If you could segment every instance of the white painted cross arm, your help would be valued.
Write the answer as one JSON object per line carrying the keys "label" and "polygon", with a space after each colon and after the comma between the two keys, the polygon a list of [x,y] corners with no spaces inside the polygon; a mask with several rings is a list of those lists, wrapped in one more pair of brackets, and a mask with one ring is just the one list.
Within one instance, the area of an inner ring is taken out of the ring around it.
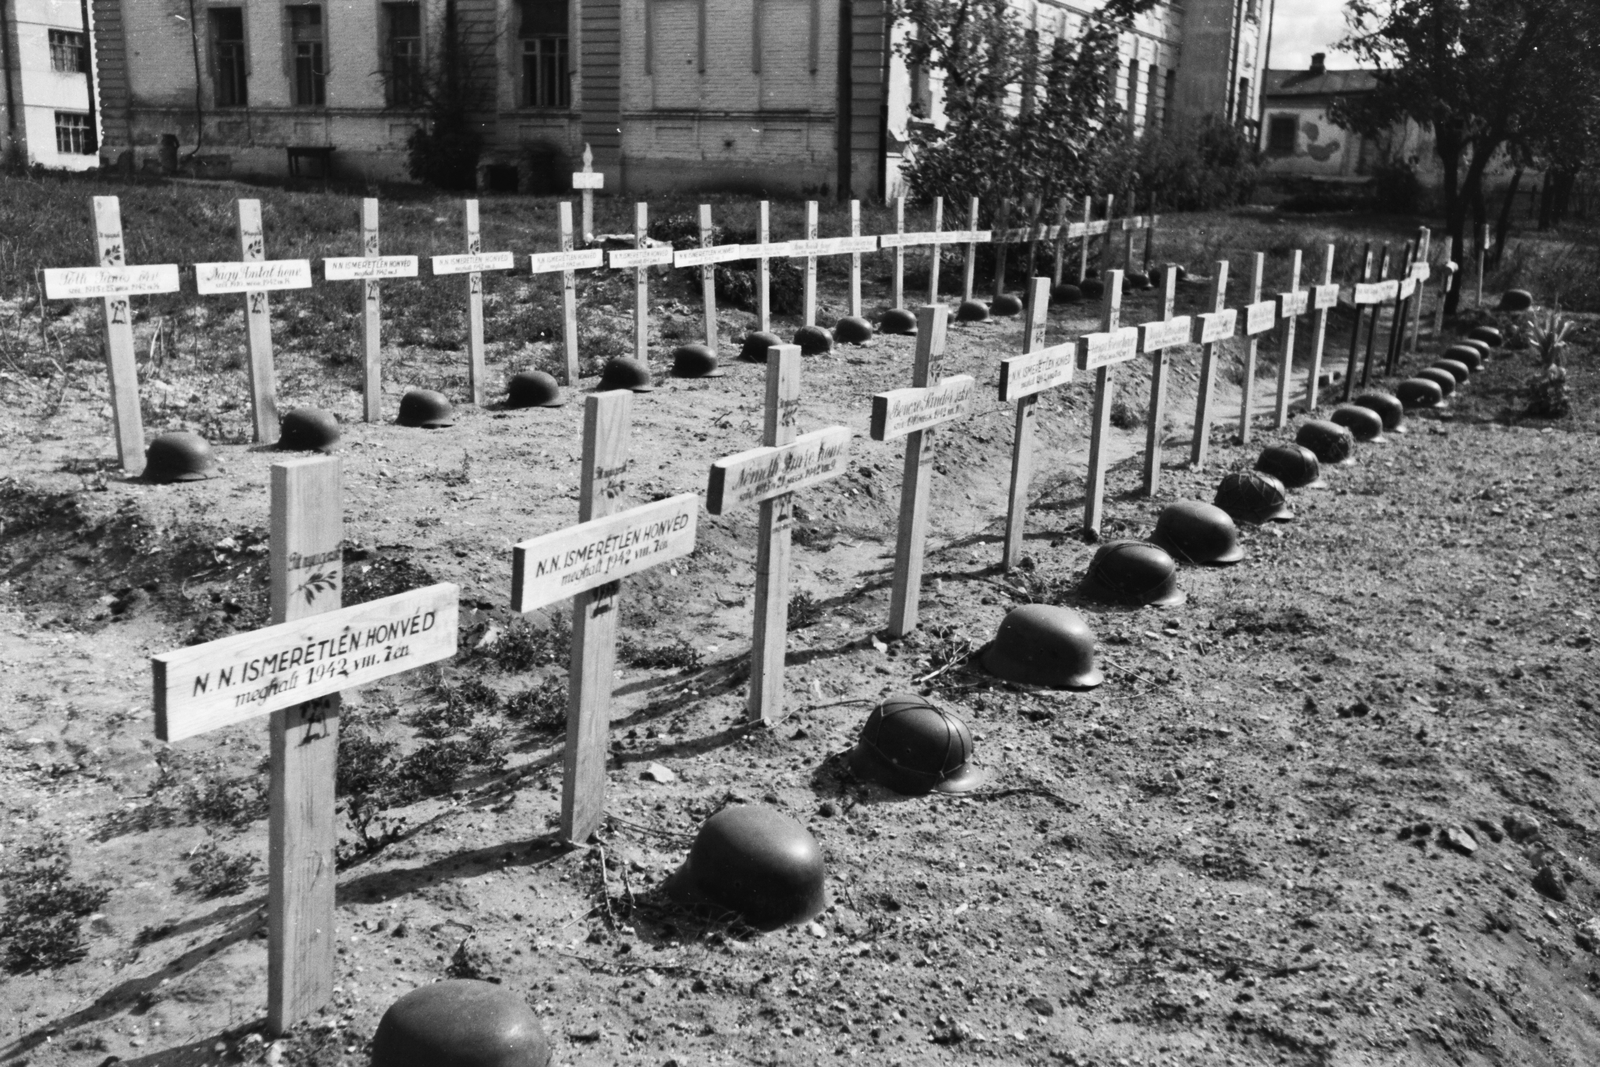
{"label": "white painted cross arm", "polygon": [[384,279],[418,276],[418,256],[356,256],[352,257],[328,257],[323,259],[325,276],[327,281]]}
{"label": "white painted cross arm", "polygon": [[156,733],[159,740],[174,741],[306,702],[453,656],[457,650],[458,586],[442,582],[377,600],[272,626],[153,657]]}
{"label": "white painted cross arm", "polygon": [[530,272],[534,274],[552,273],[582,269],[598,268],[604,266],[605,253],[601,248],[531,254],[529,258]]}
{"label": "white painted cross arm", "polygon": [[501,252],[436,255],[431,257],[432,272],[436,276],[474,273],[496,270],[508,270],[514,268],[514,253],[507,251]]}
{"label": "white painted cross arm", "polygon": [[786,255],[790,258],[807,258],[874,251],[878,249],[879,236],[865,236],[791,240],[787,242],[788,248]]}
{"label": "white painted cross arm", "polygon": [[832,426],[798,436],[791,444],[753,448],[712,463],[706,499],[706,511],[719,516],[733,506],[755,504],[835,477],[844,472],[848,459],[851,430],[844,426]]}
{"label": "white painted cross arm", "polygon": [[869,436],[875,441],[887,441],[968,415],[974,407],[976,395],[975,381],[971,375],[957,375],[941,379],[936,385],[900,389],[878,394],[873,397]]}
{"label": "white painted cross arm", "polygon": [[1278,305],[1276,300],[1269,299],[1247,305],[1245,309],[1245,336],[1255,336],[1275,328],[1278,318]]}
{"label": "white painted cross arm", "polygon": [[993,239],[993,232],[989,230],[950,230],[948,231],[924,231],[878,235],[877,240],[880,247],[885,249],[897,247],[913,247],[950,244],[991,243]]}
{"label": "white painted cross arm", "polygon": [[1295,318],[1307,311],[1310,306],[1311,290],[1297,290],[1278,294],[1274,299],[1277,306],[1277,316],[1280,320]]}
{"label": "white painted cross arm", "polygon": [[1095,332],[1079,336],[1077,352],[1078,369],[1087,371],[1133,359],[1139,351],[1140,328],[1131,326],[1107,332]]}
{"label": "white painted cross arm", "polygon": [[1190,343],[1193,330],[1193,321],[1191,316],[1186,315],[1164,320],[1153,321],[1138,326],[1139,338],[1138,347],[1140,352],[1151,354],[1179,345]]}
{"label": "white painted cross arm", "polygon": [[177,265],[141,265],[123,267],[49,268],[44,270],[45,294],[48,299],[79,299],[175,292],[180,288]]}
{"label": "white painted cross arm", "polygon": [[1358,306],[1377,305],[1398,297],[1399,283],[1396,278],[1385,281],[1355,284],[1352,302]]}
{"label": "white painted cross arm", "polygon": [[512,610],[525,613],[691,553],[695,546],[699,498],[693,493],[674,496],[565,528],[513,546]]}
{"label": "white painted cross arm", "polygon": [[1016,401],[1072,381],[1076,368],[1077,341],[1071,341],[1019,355],[1003,358],[1000,362],[999,398],[1002,403]]}
{"label": "white painted cross arm", "polygon": [[604,188],[604,172],[572,172],[572,190],[598,190]]}
{"label": "white painted cross arm", "polygon": [[669,245],[662,246],[615,250],[609,252],[607,258],[609,267],[614,269],[647,267],[672,264],[674,257],[674,249]]}
{"label": "white painted cross arm", "polygon": [[1229,308],[1218,312],[1204,313],[1195,316],[1193,343],[1204,344],[1216,343],[1232,336],[1235,331],[1237,319],[1237,309]]}
{"label": "white painted cross arm", "polygon": [[268,260],[236,262],[199,263],[195,265],[197,290],[201,295],[239,293],[311,288],[312,276],[310,261],[306,259],[293,260]]}
{"label": "white painted cross arm", "polygon": [[1321,285],[1315,286],[1308,290],[1310,309],[1319,311],[1337,307],[1340,289],[1338,283],[1328,283]]}

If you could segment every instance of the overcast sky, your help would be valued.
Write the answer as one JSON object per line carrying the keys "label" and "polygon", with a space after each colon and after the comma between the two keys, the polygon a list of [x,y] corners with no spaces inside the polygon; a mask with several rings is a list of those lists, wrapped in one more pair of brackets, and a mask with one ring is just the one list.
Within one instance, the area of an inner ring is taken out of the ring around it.
{"label": "overcast sky", "polygon": [[1275,69],[1303,69],[1309,66],[1311,54],[1318,52],[1327,52],[1327,67],[1334,69],[1349,69],[1359,65],[1351,55],[1335,53],[1333,45],[1344,33],[1343,0],[1276,0],[1269,66]]}

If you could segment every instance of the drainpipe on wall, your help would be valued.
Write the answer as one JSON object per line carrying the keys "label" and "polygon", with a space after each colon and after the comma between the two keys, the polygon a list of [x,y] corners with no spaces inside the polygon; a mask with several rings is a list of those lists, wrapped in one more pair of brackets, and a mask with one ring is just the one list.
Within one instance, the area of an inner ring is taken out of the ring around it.
{"label": "drainpipe on wall", "polygon": [[837,200],[842,203],[851,199],[852,152],[852,128],[854,114],[853,81],[851,66],[853,42],[853,0],[840,0],[840,28],[839,32],[837,86],[838,102],[836,109],[836,141],[837,165],[836,170]]}
{"label": "drainpipe on wall", "polygon": [[6,122],[11,157],[15,158],[18,149],[16,111],[13,89],[13,64],[10,40],[11,35],[10,20],[5,0],[0,0],[0,66],[4,67]]}
{"label": "drainpipe on wall", "polygon": [[91,140],[98,152],[100,145],[98,126],[98,110],[94,71],[95,53],[89,4],[89,0],[80,0],[80,15],[84,32],[85,48],[85,73],[87,86],[89,131]]}

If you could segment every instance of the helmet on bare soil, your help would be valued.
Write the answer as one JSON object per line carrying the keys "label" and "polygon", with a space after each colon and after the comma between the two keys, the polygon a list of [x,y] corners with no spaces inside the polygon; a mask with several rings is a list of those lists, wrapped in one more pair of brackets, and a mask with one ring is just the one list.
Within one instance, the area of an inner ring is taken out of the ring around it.
{"label": "helmet on bare soil", "polygon": [[521,995],[501,985],[480,980],[450,979],[414,989],[397,1000],[385,1012],[374,1035],[369,1067],[550,1067],[553,1052],[537,1016]]}
{"label": "helmet on bare soil", "polygon": [[186,431],[175,431],[157,435],[146,449],[146,463],[142,476],[146,481],[163,484],[203,480],[212,476],[216,466],[216,458],[209,443],[200,435]]}
{"label": "helmet on bare soil", "polygon": [[329,412],[318,408],[302,407],[290,410],[280,419],[280,436],[276,446],[279,450],[331,452],[342,436],[337,419]]}
{"label": "helmet on bare soil", "polygon": [[1527,289],[1510,289],[1503,293],[1499,302],[1498,310],[1508,312],[1518,312],[1530,310],[1533,305],[1533,296]]}
{"label": "helmet on bare soil", "polygon": [[1428,367],[1415,372],[1415,378],[1430,380],[1438,384],[1442,396],[1448,398],[1455,392],[1457,383],[1454,375],[1447,371],[1436,367]]}
{"label": "helmet on bare soil", "polygon": [[1383,431],[1390,433],[1407,433],[1404,423],[1404,408],[1398,397],[1386,391],[1378,390],[1371,390],[1358,395],[1354,400],[1355,404],[1369,409],[1377,413],[1381,421]]}
{"label": "helmet on bare soil", "polygon": [[1068,283],[1064,283],[1054,287],[1051,291],[1051,300],[1063,303],[1076,303],[1083,299],[1084,295],[1079,286]]}
{"label": "helmet on bare soil", "polygon": [[429,428],[443,428],[453,425],[451,402],[443,394],[432,390],[413,388],[404,393],[400,404],[397,421],[401,426]]}
{"label": "helmet on bare soil", "polygon": [[1480,340],[1488,344],[1492,348],[1502,347],[1503,337],[1500,330],[1496,327],[1488,325],[1480,325],[1474,327],[1469,331],[1468,338],[1474,340]]}
{"label": "helmet on bare soil", "polygon": [[833,334],[825,328],[815,325],[807,325],[799,328],[794,336],[793,343],[799,346],[803,357],[826,353],[832,350],[834,342]]}
{"label": "helmet on bare soil", "polygon": [[[1347,465],[1354,462],[1354,436],[1350,429],[1333,420],[1311,419],[1302,424],[1297,431],[1296,442],[1310,450],[1322,464]],[[1381,432],[1381,420],[1379,426]]]}
{"label": "helmet on bare soil", "polygon": [[1487,345],[1472,344],[1461,342],[1450,346],[1442,353],[1442,358],[1459,361],[1465,365],[1473,372],[1482,371],[1487,355]]}
{"label": "helmet on bare soil", "polygon": [[1327,484],[1321,476],[1319,459],[1311,450],[1300,444],[1279,444],[1264,448],[1255,465],[1255,469],[1276,478],[1288,489],[1323,488]]}
{"label": "helmet on bare soil", "polygon": [[1077,284],[1083,297],[1087,299],[1098,299],[1104,295],[1104,282],[1097,278],[1087,277]]}
{"label": "helmet on bare soil", "polygon": [[787,815],[764,805],[744,804],[722,808],[703,823],[684,862],[664,884],[666,894],[683,904],[715,907],[734,913],[751,926],[764,931],[808,921],[827,905],[824,863],[820,847],[805,827]]}
{"label": "helmet on bare soil", "polygon": [[1147,290],[1153,287],[1152,277],[1144,273],[1130,270],[1124,275],[1124,288],[1134,290]]}
{"label": "helmet on bare soil", "polygon": [[988,320],[990,313],[988,305],[976,299],[964,300],[958,305],[955,316],[957,322],[974,322]]}
{"label": "helmet on bare soil", "polygon": [[724,376],[725,372],[719,368],[717,356],[707,345],[696,343],[679,346],[673,350],[673,376],[684,378],[707,378]]}
{"label": "helmet on bare soil", "polygon": [[849,757],[850,768],[859,778],[876,783],[905,795],[921,795],[930,792],[959,793],[971,791],[984,782],[986,775],[971,764],[974,745],[971,731],[963,720],[919,697],[905,693],[887,696],[871,712]]}
{"label": "helmet on bare soil", "polygon": [[1012,294],[1002,293],[993,300],[989,310],[994,316],[1010,316],[1018,314],[1022,311],[1023,303],[1021,299]]}
{"label": "helmet on bare soil", "polygon": [[880,320],[878,329],[882,334],[903,335],[909,335],[916,333],[917,325],[915,315],[907,309],[901,308],[894,308],[886,311]]}
{"label": "helmet on bare soil", "polygon": [[1463,361],[1448,357],[1441,357],[1433,362],[1431,366],[1449,372],[1455,379],[1458,385],[1465,383],[1472,374],[1468,364]]}
{"label": "helmet on bare soil", "polygon": [[1214,505],[1194,500],[1179,500],[1165,507],[1158,516],[1150,541],[1161,548],[1175,560],[1206,565],[1226,565],[1239,562],[1245,556],[1234,521],[1226,512]]}
{"label": "helmet on bare soil", "polygon": [[1383,419],[1378,412],[1366,406],[1352,403],[1338,405],[1330,412],[1328,421],[1346,429],[1356,442],[1369,443],[1377,443],[1383,440]]}
{"label": "helmet on bare soil", "polygon": [[1029,604],[1011,610],[1002,621],[995,637],[982,651],[981,664],[988,672],[1008,681],[1058,688],[1090,689],[1103,684],[1104,675],[1095,664],[1096,639],[1081,614],[1069,608],[1040,604]]}
{"label": "helmet on bare soil", "polygon": [[1187,596],[1177,587],[1177,567],[1171,555],[1155,544],[1131,540],[1119,540],[1100,545],[1078,587],[1079,594],[1098,601],[1129,606],[1174,606],[1185,602]]}
{"label": "helmet on bare soil", "polygon": [[508,382],[508,406],[515,408],[535,407],[559,407],[566,402],[554,377],[546,372],[534,370],[515,373]]}
{"label": "helmet on bare soil", "polygon": [[1214,500],[1215,504],[1230,515],[1237,522],[1259,524],[1270,521],[1279,522],[1293,521],[1294,515],[1288,506],[1284,486],[1277,478],[1257,470],[1231,472],[1220,481]]}
{"label": "helmet on bare soil", "polygon": [[766,331],[753,331],[745,335],[741,348],[740,358],[753,362],[766,363],[768,356],[767,351],[770,347],[784,343],[776,334]]}
{"label": "helmet on bare soil", "polygon": [[875,335],[870,321],[858,316],[845,316],[836,321],[833,328],[834,337],[839,343],[861,344],[871,341]]}
{"label": "helmet on bare soil", "polygon": [[1406,409],[1433,408],[1440,406],[1443,401],[1443,392],[1437,381],[1418,377],[1402,380],[1396,387],[1396,395]]}
{"label": "helmet on bare soil", "polygon": [[640,392],[654,391],[655,387],[650,369],[646,363],[633,357],[613,357],[603,366],[598,390],[615,390],[624,389]]}

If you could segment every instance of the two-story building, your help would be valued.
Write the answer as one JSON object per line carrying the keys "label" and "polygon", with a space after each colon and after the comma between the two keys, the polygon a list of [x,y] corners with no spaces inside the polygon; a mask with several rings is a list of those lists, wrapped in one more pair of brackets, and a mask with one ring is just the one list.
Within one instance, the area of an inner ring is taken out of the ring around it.
{"label": "two-story building", "polygon": [[99,165],[92,79],[91,38],[85,23],[86,5],[74,0],[12,0],[0,3],[0,104],[5,110],[0,132],[0,160],[70,170],[91,169]]}

